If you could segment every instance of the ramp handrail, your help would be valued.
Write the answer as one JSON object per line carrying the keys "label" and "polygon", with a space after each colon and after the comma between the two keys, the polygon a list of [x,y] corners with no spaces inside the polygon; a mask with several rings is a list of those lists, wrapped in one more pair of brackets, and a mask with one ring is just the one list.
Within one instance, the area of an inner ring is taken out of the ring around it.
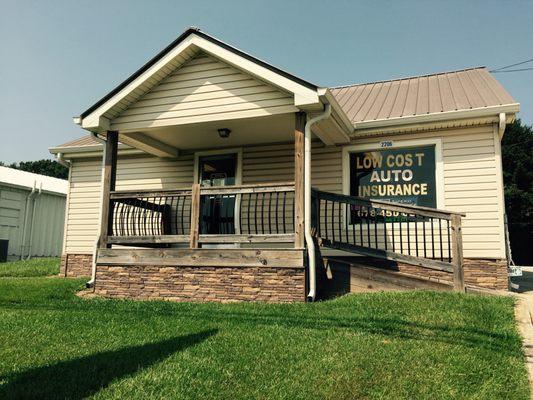
{"label": "ramp handrail", "polygon": [[431,269],[453,273],[454,288],[464,291],[461,222],[462,213],[412,205],[401,204],[327,192],[314,189],[312,193],[313,201],[313,228],[320,243],[324,246],[336,249],[355,252],[364,255],[396,261]]}

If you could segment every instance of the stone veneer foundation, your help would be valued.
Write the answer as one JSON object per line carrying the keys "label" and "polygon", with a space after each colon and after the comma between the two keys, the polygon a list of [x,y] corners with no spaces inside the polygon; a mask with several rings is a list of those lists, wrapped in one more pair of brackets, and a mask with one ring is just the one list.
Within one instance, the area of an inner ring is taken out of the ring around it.
{"label": "stone veneer foundation", "polygon": [[[501,290],[508,290],[508,277],[507,264],[506,260],[482,259],[464,259],[463,270],[464,270],[465,284],[467,285],[490,289]],[[399,263],[397,269],[402,272],[405,272],[417,275],[434,277],[442,280],[451,282],[453,278],[452,274],[441,271],[430,270],[425,268]]]}
{"label": "stone veneer foundation", "polygon": [[69,277],[84,277],[91,276],[92,270],[92,260],[93,258],[92,254],[66,254],[61,257],[60,272],[60,276]]}
{"label": "stone veneer foundation", "polygon": [[243,301],[280,302],[305,302],[305,268],[251,267],[209,267],[197,266],[191,267],[169,266],[140,266],[136,265],[120,266],[110,266],[98,265],[96,274],[95,293],[104,297],[142,299],[162,299],[178,301],[211,301],[220,302]]}

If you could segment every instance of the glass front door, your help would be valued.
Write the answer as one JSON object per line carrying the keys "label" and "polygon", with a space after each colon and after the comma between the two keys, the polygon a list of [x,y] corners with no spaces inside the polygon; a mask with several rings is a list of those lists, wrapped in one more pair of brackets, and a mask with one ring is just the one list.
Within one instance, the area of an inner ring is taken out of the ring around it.
{"label": "glass front door", "polygon": [[[201,206],[201,215],[200,234],[235,234],[235,195],[214,195],[212,196],[203,196]],[[236,181],[237,163],[237,154],[233,153],[231,154],[200,156],[198,168],[199,174],[199,182],[203,187],[235,185]]]}

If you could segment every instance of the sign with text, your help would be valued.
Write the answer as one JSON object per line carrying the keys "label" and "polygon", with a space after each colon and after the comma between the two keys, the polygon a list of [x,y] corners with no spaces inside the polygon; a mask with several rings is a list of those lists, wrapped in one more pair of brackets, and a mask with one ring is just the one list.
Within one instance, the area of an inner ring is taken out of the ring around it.
{"label": "sign with text", "polygon": [[436,208],[436,188],[435,177],[436,169],[434,144],[428,146],[392,148],[350,153],[350,195],[396,202]]}

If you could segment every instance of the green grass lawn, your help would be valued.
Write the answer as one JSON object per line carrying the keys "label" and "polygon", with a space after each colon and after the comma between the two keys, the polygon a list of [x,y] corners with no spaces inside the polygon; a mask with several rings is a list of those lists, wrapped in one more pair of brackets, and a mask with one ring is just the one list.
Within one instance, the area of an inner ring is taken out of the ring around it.
{"label": "green grass lawn", "polygon": [[44,276],[57,275],[59,272],[60,258],[32,258],[34,259],[1,263],[0,264],[0,277],[29,277]]}
{"label": "green grass lawn", "polygon": [[99,399],[352,399],[356,398],[389,399],[529,399],[527,376],[520,341],[513,320],[513,299],[429,292],[383,293],[345,296],[336,300],[311,304],[276,305],[258,304],[205,304],[125,301],[77,298],[73,293],[83,286],[83,281],[58,278],[16,278],[0,278],[0,398],[76,399],[94,396]]}

